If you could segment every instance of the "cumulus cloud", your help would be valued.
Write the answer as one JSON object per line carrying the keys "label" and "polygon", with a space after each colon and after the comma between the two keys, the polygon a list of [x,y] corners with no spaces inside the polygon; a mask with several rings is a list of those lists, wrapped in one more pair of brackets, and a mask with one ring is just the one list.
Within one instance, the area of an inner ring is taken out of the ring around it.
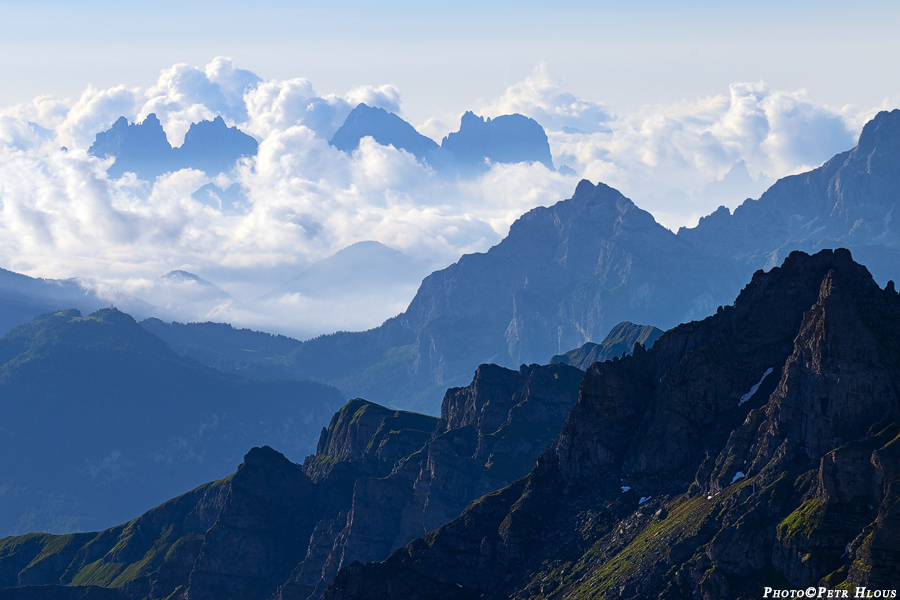
{"label": "cumulus cloud", "polygon": [[[556,173],[539,164],[494,165],[478,178],[457,180],[441,177],[406,152],[364,138],[351,155],[334,149],[327,141],[359,101],[398,113],[401,93],[391,85],[358,87],[342,95],[318,93],[306,78],[266,81],[222,58],[203,68],[180,64],[164,70],[155,84],[146,89],[121,86],[103,90],[90,87],[72,103],[44,96],[0,114],[0,266],[40,277],[79,277],[110,299],[129,293],[157,304],[165,316],[193,320],[218,320],[301,335],[324,333],[330,329],[370,327],[400,310],[415,291],[412,286],[401,297],[359,298],[344,303],[296,296],[263,305],[252,302],[313,262],[357,241],[375,240],[441,267],[468,252],[484,250],[504,237],[510,224],[527,210],[571,196],[579,176],[616,186],[672,228],[695,219],[723,203],[734,205],[744,199],[738,192],[763,183],[760,172],[774,178],[816,164],[851,146],[862,123],[859,110],[818,105],[802,91],[780,92],[760,83],[737,83],[721,94],[675,104],[647,106],[631,114],[617,115],[603,104],[575,98],[543,66],[478,111],[492,116],[516,111],[531,116],[547,128],[554,160],[572,170]],[[179,145],[190,123],[219,115],[258,138],[258,154],[213,180],[204,172],[186,169],[144,182],[130,174],[114,180],[105,174],[109,163],[86,153],[95,136],[122,115],[138,121],[152,111],[160,117],[172,145]],[[209,184],[241,190],[242,210],[223,211],[217,203],[195,200],[197,189]],[[157,277],[176,268],[198,274],[227,291],[230,297],[198,288],[191,281],[162,285]],[[32,123],[55,129],[55,142],[46,143]],[[709,185],[731,171],[728,185]],[[734,198],[719,198],[709,190],[724,190]]]}
{"label": "cumulus cloud", "polygon": [[[588,179],[599,180],[618,188],[642,206],[665,218],[666,224],[673,228],[693,221],[722,204],[732,207],[762,191],[756,184],[815,167],[835,154],[853,146],[859,129],[854,120],[857,111],[833,108],[812,102],[803,90],[791,92],[773,90],[763,83],[734,83],[727,93],[675,104],[648,106],[632,114],[612,117],[606,123],[608,130],[591,134],[575,134],[558,131],[550,133],[551,147],[556,161],[572,168]],[[742,194],[733,189],[733,197],[716,197],[700,192],[742,163],[751,175]]]}
{"label": "cumulus cloud", "polygon": [[311,82],[303,77],[282,81],[268,81],[247,92],[244,97],[249,118],[243,128],[259,139],[264,139],[273,132],[302,124],[326,140],[331,138],[353,108],[362,103],[381,108],[395,113],[399,112],[400,100],[399,90],[392,85],[355,87],[344,96],[333,95],[319,96],[314,90]]}
{"label": "cumulus cloud", "polygon": [[555,131],[577,131],[589,133],[606,130],[606,122],[612,117],[607,106],[600,103],[583,100],[562,89],[562,82],[549,74],[545,64],[540,64],[524,80],[509,87],[503,95],[488,104],[479,107],[479,113],[491,117],[507,114],[520,113],[535,119],[547,129]]}

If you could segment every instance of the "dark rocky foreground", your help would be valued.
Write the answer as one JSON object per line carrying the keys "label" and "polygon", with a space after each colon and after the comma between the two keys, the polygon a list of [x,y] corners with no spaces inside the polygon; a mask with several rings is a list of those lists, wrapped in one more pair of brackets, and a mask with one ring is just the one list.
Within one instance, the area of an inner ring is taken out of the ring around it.
{"label": "dark rocky foreground", "polygon": [[892,283],[882,290],[845,249],[809,255],[793,252],[779,269],[756,273],[734,303],[702,321],[683,324],[662,335],[650,350],[591,366],[582,383],[579,398],[559,436],[528,476],[471,504],[459,518],[398,550],[382,563],[352,564],[340,572],[326,592],[326,599],[611,598],[759,598],[765,586],[888,589],[900,588],[900,301]]}

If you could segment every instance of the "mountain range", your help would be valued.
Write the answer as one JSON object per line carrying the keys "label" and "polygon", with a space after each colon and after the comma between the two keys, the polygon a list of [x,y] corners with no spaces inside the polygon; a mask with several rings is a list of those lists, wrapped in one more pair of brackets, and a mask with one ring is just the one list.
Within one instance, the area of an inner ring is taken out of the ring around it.
{"label": "mountain range", "polygon": [[[900,110],[880,113],[862,129],[858,145],[811,171],[779,180],[757,200],[749,199],[732,212],[724,207],[701,219],[697,227],[670,232],[623,195],[608,186],[581,181],[571,199],[529,211],[513,224],[506,238],[487,252],[463,256],[458,262],[425,278],[407,309],[375,329],[322,336],[295,346],[289,353],[266,359],[283,373],[336,386],[348,397],[360,396],[387,405],[435,413],[446,387],[465,384],[478,364],[491,362],[508,367],[540,362],[606,336],[614,325],[624,320],[667,328],[709,315],[732,298],[756,269],[775,267],[788,252],[847,246],[881,283],[899,276],[898,221],[892,217],[900,182]],[[192,355],[213,365],[247,366],[221,359],[215,347],[204,346],[202,334],[194,344],[186,339],[188,328],[179,333],[182,348],[195,347]],[[388,118],[386,111],[360,109],[362,114]]]}
{"label": "mountain range", "polygon": [[649,350],[636,349],[632,356],[592,365],[582,383],[578,400],[557,438],[526,477],[471,504],[459,518],[395,551],[384,563],[356,563],[339,572],[325,594],[325,599],[618,598],[761,598],[763,590],[846,589],[850,598],[900,586],[900,514],[900,454],[900,301],[892,281],[882,290],[844,249],[810,255],[794,252],[769,273],[757,272],[733,303],[705,320],[681,325],[663,334]]}
{"label": "mountain range", "polygon": [[[659,336],[649,350],[636,341],[631,355],[593,364],[587,372],[560,363],[509,370],[493,365],[480,366],[469,386],[447,390],[439,418],[388,409],[357,398],[340,409],[320,436],[316,453],[297,465],[269,447],[253,448],[233,475],[197,488],[119,526],[102,532],[61,535],[32,534],[0,540],[0,598],[297,599],[648,598],[758,598],[763,587],[890,590],[900,585],[897,508],[900,425],[900,299],[891,281],[883,290],[847,250],[791,253],[780,267],[756,273],[734,301],[706,319],[677,326]],[[645,336],[647,328],[622,326],[620,331]]]}
{"label": "mountain range", "polygon": [[900,186],[900,110],[880,113],[864,127],[857,146],[809,172],[781,179],[757,200],[747,200],[732,213],[722,207],[693,228],[670,232],[623,195],[608,186],[581,181],[571,199],[531,210],[513,223],[506,238],[487,252],[463,256],[458,262],[426,277],[406,311],[373,330],[355,333],[338,333],[307,341],[281,360],[296,375],[331,383],[350,396],[361,396],[382,403],[434,412],[444,387],[463,384],[476,364],[491,362],[510,367],[538,362],[606,336],[614,325],[624,320],[666,328],[709,315],[735,295],[756,269],[774,267],[788,252],[847,246],[881,283],[900,278],[900,243],[897,223],[891,216]]}

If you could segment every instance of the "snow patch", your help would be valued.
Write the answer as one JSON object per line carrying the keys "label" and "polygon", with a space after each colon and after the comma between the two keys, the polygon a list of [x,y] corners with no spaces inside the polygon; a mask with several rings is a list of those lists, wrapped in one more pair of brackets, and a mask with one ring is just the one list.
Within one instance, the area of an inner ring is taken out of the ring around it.
{"label": "snow patch", "polygon": [[631,487],[626,485],[624,485],[620,488],[622,492],[623,493],[627,492],[631,490]]}
{"label": "snow patch", "polygon": [[639,505],[641,505],[650,499],[651,499],[652,496],[648,496],[644,497],[641,497],[639,500]]}
{"label": "snow patch", "polygon": [[741,479],[745,477],[745,475],[742,471],[738,471],[734,476],[731,482],[732,484]]}
{"label": "snow patch", "polygon": [[757,383],[745,394],[740,398],[739,405],[741,405],[750,399],[758,390],[760,386],[766,378],[766,377],[772,373],[774,369],[770,367],[765,372]]}

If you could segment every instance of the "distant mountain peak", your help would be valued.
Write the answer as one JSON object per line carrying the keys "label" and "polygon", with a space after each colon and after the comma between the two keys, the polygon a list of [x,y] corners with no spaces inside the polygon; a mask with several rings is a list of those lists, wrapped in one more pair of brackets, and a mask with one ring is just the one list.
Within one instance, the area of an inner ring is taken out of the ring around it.
{"label": "distant mountain peak", "polygon": [[194,274],[183,270],[173,270],[158,278],[158,279],[173,282],[191,281],[206,284],[210,283],[209,282]]}
{"label": "distant mountain peak", "polygon": [[348,153],[358,149],[360,140],[369,135],[378,143],[385,146],[390,145],[413,154],[419,161],[424,161],[429,154],[437,150],[438,146],[433,140],[422,135],[411,125],[395,114],[378,107],[371,107],[361,102],[349,115],[346,120],[330,140],[330,144],[338,149]]}
{"label": "distant mountain peak", "polygon": [[228,127],[223,118],[219,115],[211,121],[202,121],[192,124],[181,147],[174,148],[170,145],[162,126],[155,113],[150,113],[141,123],[129,123],[124,116],[119,118],[109,130],[97,134],[94,142],[88,150],[90,154],[99,157],[115,157],[115,163],[108,168],[109,175],[116,177],[132,171],[142,178],[149,179],[171,171],[187,168],[195,168],[213,175],[229,170],[240,157],[256,155],[258,147],[256,140],[242,132],[236,127]]}

